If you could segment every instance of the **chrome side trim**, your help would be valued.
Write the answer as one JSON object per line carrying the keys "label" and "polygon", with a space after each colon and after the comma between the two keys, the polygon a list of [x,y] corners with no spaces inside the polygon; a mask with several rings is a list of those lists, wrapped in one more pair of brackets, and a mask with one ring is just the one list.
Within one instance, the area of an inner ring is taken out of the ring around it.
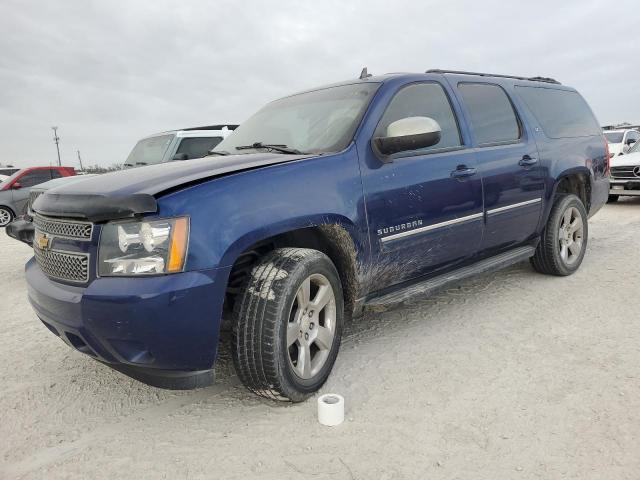
{"label": "chrome side trim", "polygon": [[538,198],[510,205],[490,210],[487,211],[487,215],[492,215],[497,214],[517,208],[538,203],[542,201],[542,198]]}
{"label": "chrome side trim", "polygon": [[434,224],[419,228],[402,232],[384,237],[380,239],[382,243],[417,234],[453,225],[469,221],[483,218],[484,214],[482,213],[477,213],[468,216],[462,217],[439,223]]}

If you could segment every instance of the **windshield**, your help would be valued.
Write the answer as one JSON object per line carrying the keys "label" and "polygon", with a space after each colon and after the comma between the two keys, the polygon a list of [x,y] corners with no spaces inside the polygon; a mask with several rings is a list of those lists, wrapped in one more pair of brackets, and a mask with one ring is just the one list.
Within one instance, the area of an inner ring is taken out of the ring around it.
{"label": "windshield", "polygon": [[613,144],[622,142],[624,133],[622,132],[604,132],[604,134],[608,142]]}
{"label": "windshield", "polygon": [[135,146],[129,155],[124,165],[126,167],[136,167],[160,163],[162,162],[167,149],[171,142],[175,136],[174,134],[169,134],[165,135],[160,135],[140,140]]}
{"label": "windshield", "polygon": [[363,114],[379,84],[375,83],[361,83],[323,89],[291,96],[269,103],[246,121],[228,137],[215,147],[213,151],[222,151],[234,154],[248,151],[237,147],[249,145],[259,142],[263,144],[283,145],[307,153],[321,153],[342,151],[350,142]]}

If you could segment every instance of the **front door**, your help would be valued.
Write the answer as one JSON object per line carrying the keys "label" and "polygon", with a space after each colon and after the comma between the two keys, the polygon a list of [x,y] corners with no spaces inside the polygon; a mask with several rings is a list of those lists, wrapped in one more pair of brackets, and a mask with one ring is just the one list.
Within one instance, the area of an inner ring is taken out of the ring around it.
{"label": "front door", "polygon": [[30,190],[35,186],[55,178],[60,178],[60,174],[57,170],[49,169],[38,169],[29,171],[15,181],[20,184],[20,188],[16,189],[12,189],[12,199],[16,215],[22,215],[27,213]]}
{"label": "front door", "polygon": [[369,147],[362,158],[362,174],[374,267],[368,278],[371,282],[368,288],[373,291],[430,273],[447,266],[464,261],[478,251],[483,231],[483,212],[481,179],[473,150],[464,147],[458,123],[449,95],[443,86],[436,82],[412,83],[398,91],[389,103],[373,137],[385,136],[389,124],[402,118],[420,116],[435,119],[440,125],[442,132],[440,143],[426,149],[399,153],[390,157],[391,163],[383,163]]}

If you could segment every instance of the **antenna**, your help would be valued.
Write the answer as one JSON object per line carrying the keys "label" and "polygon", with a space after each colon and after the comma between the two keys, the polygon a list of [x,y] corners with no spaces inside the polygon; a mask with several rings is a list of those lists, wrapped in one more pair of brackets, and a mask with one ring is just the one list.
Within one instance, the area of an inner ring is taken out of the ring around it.
{"label": "antenna", "polygon": [[58,137],[57,132],[58,127],[57,126],[53,126],[51,127],[54,132],[54,141],[56,145],[58,161],[58,166],[61,166],[61,161],[59,147],[59,142],[60,138]]}
{"label": "antenna", "polygon": [[360,80],[365,79],[372,76],[372,75],[368,73],[367,67],[364,67],[361,72],[359,78]]}

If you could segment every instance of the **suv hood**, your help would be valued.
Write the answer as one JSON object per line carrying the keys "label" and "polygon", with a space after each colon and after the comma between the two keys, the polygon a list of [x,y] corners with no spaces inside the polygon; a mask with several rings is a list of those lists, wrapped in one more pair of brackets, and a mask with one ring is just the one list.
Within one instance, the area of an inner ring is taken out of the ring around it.
{"label": "suv hood", "polygon": [[622,155],[618,155],[610,160],[610,166],[613,167],[636,166],[640,165],[640,152],[636,152]]}
{"label": "suv hood", "polygon": [[221,156],[212,156],[194,160],[170,162],[133,169],[119,171],[97,176],[69,185],[63,185],[49,190],[38,197],[32,206],[35,212],[45,215],[86,219],[90,221],[102,221],[129,217],[139,214],[157,212],[156,196],[180,186],[198,182],[234,172],[252,169],[314,157],[318,155],[293,155],[273,153]]}

